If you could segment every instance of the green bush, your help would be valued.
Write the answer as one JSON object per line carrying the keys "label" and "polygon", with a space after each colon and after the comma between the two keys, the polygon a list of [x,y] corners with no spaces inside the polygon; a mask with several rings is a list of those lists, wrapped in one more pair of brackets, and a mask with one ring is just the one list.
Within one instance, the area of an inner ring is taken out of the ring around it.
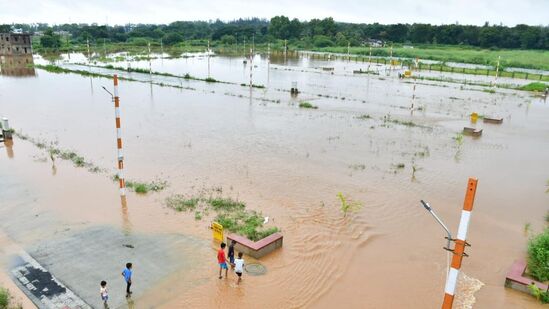
{"label": "green bush", "polygon": [[531,91],[536,91],[541,92],[545,91],[545,89],[549,87],[549,84],[547,84],[539,82],[532,82],[519,88],[520,90]]}
{"label": "green bush", "polygon": [[549,280],[549,228],[546,228],[543,232],[536,236],[531,239],[528,244],[528,269],[531,275],[536,279],[543,282]]}

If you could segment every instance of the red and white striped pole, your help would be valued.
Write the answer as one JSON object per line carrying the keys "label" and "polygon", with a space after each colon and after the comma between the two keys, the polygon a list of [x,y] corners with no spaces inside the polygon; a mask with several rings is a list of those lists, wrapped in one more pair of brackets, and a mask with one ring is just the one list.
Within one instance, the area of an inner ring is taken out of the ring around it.
{"label": "red and white striped pole", "polygon": [[114,96],[115,110],[116,124],[117,146],[118,168],[118,177],[120,189],[120,193],[121,197],[125,197],[126,192],[125,187],[125,179],[123,173],[123,160],[122,145],[121,130],[120,111],[119,107],[120,103],[118,91],[118,77],[116,74],[113,76],[114,86]]}
{"label": "red and white striped pole", "polygon": [[471,212],[473,208],[474,201],[478,180],[474,178],[469,178],[462,212],[454,247],[451,265],[447,278],[445,288],[445,294],[442,306],[442,309],[451,309],[453,305],[454,295],[458,279],[459,271],[461,267],[463,256],[468,256],[465,253],[465,247],[470,245],[466,241],[467,232],[470,220]]}

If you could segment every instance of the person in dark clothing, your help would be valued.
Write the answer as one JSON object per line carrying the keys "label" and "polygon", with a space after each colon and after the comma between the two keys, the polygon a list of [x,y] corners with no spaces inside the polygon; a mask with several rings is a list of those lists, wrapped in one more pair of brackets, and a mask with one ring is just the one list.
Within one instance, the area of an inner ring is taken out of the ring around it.
{"label": "person in dark clothing", "polygon": [[229,246],[228,250],[228,254],[229,262],[232,268],[234,268],[234,259],[235,261],[234,247],[236,243],[236,241],[235,240],[231,240],[231,244]]}

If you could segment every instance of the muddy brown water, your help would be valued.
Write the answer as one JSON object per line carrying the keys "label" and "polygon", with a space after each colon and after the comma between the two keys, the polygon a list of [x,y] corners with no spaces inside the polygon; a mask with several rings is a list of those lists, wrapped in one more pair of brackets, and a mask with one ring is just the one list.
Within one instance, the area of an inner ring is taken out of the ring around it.
{"label": "muddy brown water", "polygon": [[[282,228],[285,247],[259,261],[269,269],[265,276],[245,276],[242,285],[236,288],[233,278],[217,280],[214,248],[190,277],[169,276],[136,302],[141,306],[200,308],[234,307],[245,308],[437,308],[441,303],[447,263],[442,230],[418,203],[421,198],[429,201],[455,234],[468,176],[480,179],[468,239],[471,244],[462,269],[466,276],[457,297],[460,304],[474,304],[475,308],[539,308],[534,298],[503,288],[505,274],[514,259],[524,257],[527,240],[523,227],[530,222],[534,232],[542,229],[549,198],[546,194],[549,115],[547,103],[526,93],[502,90],[492,94],[450,83],[418,84],[416,103],[422,110],[409,113],[413,86],[393,76],[350,76],[344,62],[321,62],[311,65],[296,59],[272,63],[269,72],[264,61],[258,61],[258,81],[271,88],[254,90],[250,101],[246,87],[183,81],[196,91],[121,81],[120,90],[126,174],[128,179],[142,180],[165,179],[171,185],[163,192],[144,195],[129,194],[127,208],[121,208],[115,184],[103,174],[93,174],[56,159],[55,172],[45,152],[16,137],[13,146],[0,151],[1,176],[17,178],[41,195],[35,211],[51,213],[71,224],[110,224],[127,230],[154,233],[184,232],[209,240],[208,217],[196,222],[193,214],[177,213],[163,206],[164,198],[176,192],[193,196],[205,189],[221,188],[223,195],[238,198],[270,218],[270,224]],[[0,76],[0,114],[9,117],[12,127],[28,135],[73,150],[114,174],[116,152],[113,103],[100,86],[111,88],[111,80],[37,71],[33,77]],[[156,59],[152,70],[205,77],[207,68],[204,58]],[[237,83],[246,82],[249,74],[239,58],[213,57],[212,77]],[[453,139],[463,126],[470,125],[467,114],[474,112],[505,117],[503,125],[475,124],[485,131],[480,139],[465,137],[461,146]],[[344,217],[339,209],[338,192],[364,205],[360,211]],[[274,88],[288,88],[295,79],[305,92],[296,99]],[[24,247],[40,240],[40,233],[29,233],[17,244]],[[295,104],[302,98],[318,106],[317,110],[299,109]],[[336,66],[334,76],[311,68],[320,66]],[[411,121],[420,126],[407,126],[382,119]],[[18,203],[17,195],[1,203]],[[357,119],[367,113],[372,119]],[[138,79],[148,75],[131,73]],[[280,103],[258,100],[272,98]],[[317,93],[339,98],[320,97]]]}

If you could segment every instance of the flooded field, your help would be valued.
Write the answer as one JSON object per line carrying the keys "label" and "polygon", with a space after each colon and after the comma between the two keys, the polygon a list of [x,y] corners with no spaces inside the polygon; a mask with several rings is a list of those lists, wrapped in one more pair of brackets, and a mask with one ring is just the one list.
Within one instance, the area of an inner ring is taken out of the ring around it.
{"label": "flooded field", "polygon": [[[191,266],[178,266],[145,289],[136,288],[135,308],[305,308],[438,308],[442,302],[447,266],[444,233],[418,202],[426,199],[456,233],[468,176],[480,179],[468,239],[472,246],[468,248],[456,302],[463,308],[541,308],[534,298],[503,288],[506,271],[515,259],[524,257],[527,242],[526,223],[535,231],[541,230],[549,201],[546,184],[549,177],[548,102],[527,92],[496,88],[492,94],[485,86],[467,84],[474,77],[458,74],[419,71],[420,75],[450,78],[453,82],[398,79],[399,68],[351,61],[288,57],[257,55],[253,61],[253,84],[266,87],[249,89],[250,62],[244,63],[244,57],[200,56],[181,58],[89,63],[82,54],[70,54],[54,62],[60,67],[134,79],[120,81],[121,113],[126,179],[145,181],[159,180],[168,182],[166,190],[144,194],[129,193],[127,205],[121,205],[117,185],[110,177],[116,173],[116,137],[113,102],[102,86],[112,91],[112,79],[53,73],[41,69],[0,75],[0,116],[9,117],[11,126],[22,136],[74,152],[105,171],[95,173],[58,159],[52,161],[47,151],[18,136],[0,152],[0,235],[27,251],[54,238],[63,239],[65,227],[76,231],[103,226],[118,228],[128,235],[153,235],[162,239],[178,234],[193,237],[192,246],[174,251],[192,261]],[[283,248],[259,260],[267,269],[265,276],[245,276],[241,286],[219,279],[209,224],[213,214],[198,221],[192,213],[178,212],[165,206],[165,199],[175,193],[191,197],[209,192],[239,200],[271,219],[267,226],[278,226],[284,236]],[[342,215],[338,192],[364,206],[354,214]],[[469,122],[470,113],[504,118],[502,125]],[[459,135],[465,125],[484,129],[480,138]],[[173,77],[187,75],[202,79],[209,77],[228,83],[216,83]],[[115,67],[144,69],[167,75],[122,71]],[[500,78],[501,83],[523,85],[526,81]],[[475,76],[476,81],[489,84],[494,77]],[[295,81],[300,93],[292,97],[289,91]],[[356,70],[371,70],[377,74],[352,74]],[[34,63],[49,64],[43,57],[35,56]],[[317,109],[299,108],[305,100]]]}

